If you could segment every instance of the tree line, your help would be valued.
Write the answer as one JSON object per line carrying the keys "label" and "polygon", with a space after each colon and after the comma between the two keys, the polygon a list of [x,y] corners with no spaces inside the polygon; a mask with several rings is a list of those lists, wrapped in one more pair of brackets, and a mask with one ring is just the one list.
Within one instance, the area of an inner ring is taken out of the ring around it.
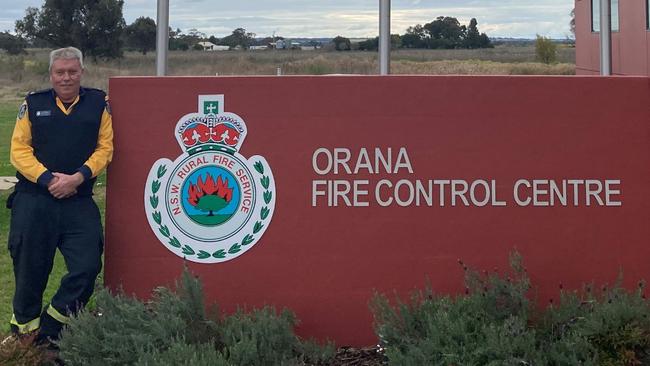
{"label": "tree line", "polygon": [[[457,18],[446,16],[439,16],[433,21],[423,25],[419,24],[409,27],[403,35],[395,34],[391,35],[391,48],[398,48],[429,49],[459,49],[492,48],[493,46],[489,38],[485,33],[481,33],[478,28],[478,23],[476,19],[472,18],[467,26],[461,25]],[[374,50],[378,49],[379,37],[359,43],[359,49],[364,50]],[[336,49],[346,49],[345,38],[341,37],[337,37],[332,41],[337,45]]]}
{"label": "tree line", "polygon": [[[79,48],[87,55],[94,58],[121,58],[125,49],[139,51],[144,54],[155,49],[156,39],[156,25],[154,20],[148,17],[137,18],[132,24],[127,25],[123,17],[124,0],[46,0],[40,8],[28,7],[23,18],[15,23],[15,35],[5,32],[0,32],[0,47],[12,54],[22,53],[26,47],[63,47],[71,45]],[[479,32],[476,19],[472,18],[468,26],[462,25],[456,18],[440,16],[431,22],[423,25],[418,24],[408,28],[405,34],[391,36],[393,48],[478,48],[493,47],[487,34]],[[191,28],[186,34],[179,29],[174,30],[170,28],[169,50],[204,49],[198,43],[202,41],[208,41],[214,44],[246,49],[254,45],[265,45],[283,38],[279,37],[256,39],[255,34],[238,27],[229,35],[220,39]],[[352,42],[347,38],[339,36],[332,40],[334,50],[352,50]],[[358,43],[357,48],[361,50],[377,50],[379,41],[377,37]]]}

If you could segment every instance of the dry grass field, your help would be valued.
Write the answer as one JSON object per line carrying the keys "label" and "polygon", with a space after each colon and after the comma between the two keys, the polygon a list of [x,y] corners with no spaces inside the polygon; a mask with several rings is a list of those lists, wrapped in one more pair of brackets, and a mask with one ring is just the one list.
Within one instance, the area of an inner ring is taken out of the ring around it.
{"label": "dry grass field", "polygon": [[[221,52],[181,51],[169,53],[169,75],[204,76],[227,75],[277,75],[279,69],[282,75],[376,74],[378,69],[378,56],[376,52],[353,51],[346,52],[326,51],[301,51],[268,50],[264,51],[229,51]],[[535,46],[499,46],[492,49],[464,50],[396,50],[392,52],[392,74],[461,75],[571,75],[575,73],[575,48],[558,47],[558,63],[549,65],[535,62]],[[13,98],[21,98],[26,91],[48,87],[48,50],[30,50],[27,55],[15,57],[0,54],[0,102]],[[108,78],[112,76],[146,76],[155,74],[155,53],[144,55],[128,51],[123,59],[107,61],[86,60],[85,84],[105,89],[108,87]]]}

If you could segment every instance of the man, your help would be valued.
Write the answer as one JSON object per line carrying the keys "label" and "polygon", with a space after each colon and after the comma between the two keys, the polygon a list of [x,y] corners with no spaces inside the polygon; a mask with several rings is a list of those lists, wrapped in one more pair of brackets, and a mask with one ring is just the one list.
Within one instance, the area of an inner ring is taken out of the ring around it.
{"label": "man", "polygon": [[[111,161],[113,150],[112,121],[105,92],[80,86],[84,70],[82,52],[70,46],[52,51],[50,55],[50,75],[51,89],[30,93],[21,106],[11,141],[10,160],[17,170],[18,182],[6,205],[12,209],[9,239],[9,249],[13,262],[16,288],[13,299],[13,315],[10,321],[12,332],[19,335],[35,333],[38,329],[37,342],[47,342],[58,339],[62,328],[73,314],[86,304],[93,291],[96,278],[101,269],[101,257],[103,250],[103,234],[99,211],[91,196],[96,177]],[[50,303],[42,309],[42,300],[57,247],[62,254],[68,270]]]}

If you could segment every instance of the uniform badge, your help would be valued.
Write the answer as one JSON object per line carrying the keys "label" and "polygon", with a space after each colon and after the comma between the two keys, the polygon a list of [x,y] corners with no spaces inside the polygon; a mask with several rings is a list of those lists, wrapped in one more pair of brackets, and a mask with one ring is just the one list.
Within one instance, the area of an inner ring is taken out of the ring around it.
{"label": "uniform badge", "polygon": [[21,106],[18,113],[17,118],[18,120],[23,119],[27,111],[27,104],[25,101]]}
{"label": "uniform badge", "polygon": [[236,258],[256,245],[270,224],[275,208],[275,183],[271,169],[264,157],[257,155],[247,158],[238,153],[248,132],[244,120],[236,114],[224,112],[224,95],[200,95],[198,113],[191,113],[184,116],[177,122],[174,132],[177,141],[183,150],[182,154],[173,161],[163,158],[156,161],[150,171],[146,182],[144,198],[146,215],[154,234],[164,246],[178,256],[198,263],[220,263]]}

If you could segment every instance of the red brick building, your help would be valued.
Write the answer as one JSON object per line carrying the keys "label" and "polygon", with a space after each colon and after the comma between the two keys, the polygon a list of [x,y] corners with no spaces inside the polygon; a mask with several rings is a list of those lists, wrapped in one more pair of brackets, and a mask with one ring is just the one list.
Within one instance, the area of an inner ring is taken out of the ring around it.
{"label": "red brick building", "polygon": [[[612,45],[612,75],[645,75],[650,76],[650,32],[649,28],[650,11],[649,0],[611,0]],[[588,75],[599,74],[600,66],[600,33],[599,8],[600,0],[575,0],[576,38],[576,74],[581,75]]]}

